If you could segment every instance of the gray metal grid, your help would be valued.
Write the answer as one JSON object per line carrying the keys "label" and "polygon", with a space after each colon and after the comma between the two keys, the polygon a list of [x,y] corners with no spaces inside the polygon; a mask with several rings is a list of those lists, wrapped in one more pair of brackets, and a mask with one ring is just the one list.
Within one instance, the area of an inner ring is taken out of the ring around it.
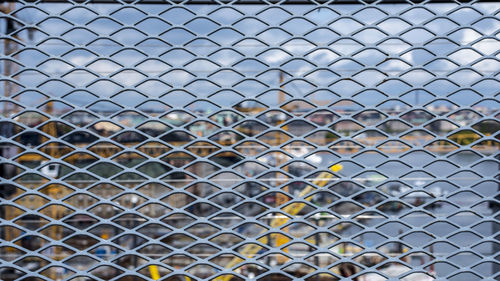
{"label": "gray metal grid", "polygon": [[118,1],[17,1],[0,3],[1,79],[0,83],[0,280],[308,280],[346,280],[367,281],[390,280],[500,280],[499,229],[499,68],[500,3],[473,1],[413,1],[261,1]]}

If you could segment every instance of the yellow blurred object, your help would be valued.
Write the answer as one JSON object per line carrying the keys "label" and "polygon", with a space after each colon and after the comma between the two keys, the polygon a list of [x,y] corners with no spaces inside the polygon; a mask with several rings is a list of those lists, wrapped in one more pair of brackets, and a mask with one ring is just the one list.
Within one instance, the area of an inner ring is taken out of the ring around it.
{"label": "yellow blurred object", "polygon": [[336,172],[337,172],[343,169],[343,166],[340,164],[336,164],[331,167],[330,168],[331,171]]}
{"label": "yellow blurred object", "polygon": [[[283,235],[275,235],[275,241],[276,247],[279,247],[289,242],[290,240],[289,238]],[[287,252],[289,250],[285,249],[283,251]]]}
{"label": "yellow blurred object", "polygon": [[[322,187],[328,184],[329,180],[334,176],[330,173],[326,172],[322,172],[314,181],[313,179],[313,184],[317,186]],[[244,247],[240,253],[241,254],[248,257],[254,257],[261,248],[261,247],[256,244],[249,244]],[[281,209],[292,216],[298,214],[307,204],[294,204],[292,203]],[[270,226],[276,228],[288,222],[289,218],[283,215],[277,217],[272,220]],[[313,185],[309,185],[301,191],[298,197],[304,197],[314,189]],[[280,246],[289,242],[275,236],[277,234],[271,234],[271,238],[272,238],[276,241],[276,245]],[[239,263],[239,258],[235,258],[226,264],[225,268],[230,268],[234,266]],[[233,277],[230,275],[228,276],[221,276],[213,279],[219,281],[229,281]],[[340,171],[343,167],[341,164],[337,164],[330,167],[330,170],[334,172]],[[259,241],[264,244],[268,243],[268,237],[262,237]],[[304,200],[308,201],[312,200],[312,196],[309,197]]]}
{"label": "yellow blurred object", "polygon": [[[160,276],[158,268],[156,265],[150,265],[149,268],[151,276],[152,279],[155,280],[159,280],[160,278]],[[187,277],[186,278],[187,280]]]}

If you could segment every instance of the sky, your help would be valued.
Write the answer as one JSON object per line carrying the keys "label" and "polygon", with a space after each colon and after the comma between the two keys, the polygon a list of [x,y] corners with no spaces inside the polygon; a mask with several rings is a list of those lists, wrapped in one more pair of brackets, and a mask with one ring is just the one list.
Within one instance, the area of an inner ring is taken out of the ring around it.
{"label": "sky", "polygon": [[[346,98],[369,105],[378,105],[390,98],[398,98],[412,105],[430,103],[443,96],[460,106],[472,106],[485,97],[493,100],[485,103],[490,107],[498,106],[499,73],[500,63],[498,58],[500,22],[498,18],[500,3],[480,3],[458,9],[451,3],[420,6],[389,4],[373,7],[358,5],[334,5],[318,7],[311,5],[288,5],[284,8],[259,5],[241,5],[227,6],[205,5],[170,6],[166,5],[137,5],[142,9],[110,4],[91,5],[92,10],[68,4],[39,4],[36,8],[27,6],[11,14],[24,24],[34,25],[37,29],[30,35],[23,29],[19,37],[25,46],[17,51],[13,57],[16,61],[11,78],[32,89],[18,87],[15,92],[24,92],[15,99],[28,107],[37,95],[56,96],[75,106],[88,106],[103,99],[111,101],[117,105],[134,107],[150,99],[158,99],[170,105],[182,107],[199,98],[220,102],[229,107],[246,98],[254,98],[266,103],[277,103],[277,95],[268,91],[278,92],[280,85],[285,93],[285,102],[295,98],[305,98],[314,103],[331,103]],[[327,92],[323,100],[318,100],[319,92]],[[280,72],[284,78],[280,84]]]}

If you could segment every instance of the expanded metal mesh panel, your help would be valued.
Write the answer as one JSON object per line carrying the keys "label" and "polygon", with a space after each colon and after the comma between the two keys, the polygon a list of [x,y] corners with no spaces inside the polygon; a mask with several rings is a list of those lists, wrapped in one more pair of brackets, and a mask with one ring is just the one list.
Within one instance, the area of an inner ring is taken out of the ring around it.
{"label": "expanded metal mesh panel", "polygon": [[499,229],[499,58],[500,4],[477,2],[414,3],[407,1],[371,4],[360,1],[326,2],[237,2],[105,1],[20,1],[1,4],[0,179],[0,280],[207,280],[218,281],[255,280],[360,281],[399,280],[500,280]]}

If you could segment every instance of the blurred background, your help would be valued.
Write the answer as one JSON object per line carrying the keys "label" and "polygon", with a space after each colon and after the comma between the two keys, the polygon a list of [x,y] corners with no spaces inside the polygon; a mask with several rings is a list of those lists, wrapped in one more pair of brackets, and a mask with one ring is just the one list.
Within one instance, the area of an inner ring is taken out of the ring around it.
{"label": "blurred background", "polygon": [[500,4],[494,2],[415,4],[401,3],[366,5],[355,1],[335,4],[285,3],[281,5],[246,3],[133,3],[75,3],[46,1],[1,3],[0,23],[1,75],[0,83],[0,280],[274,280],[346,280],[367,281],[390,280],[500,280],[498,232],[499,188],[499,12]]}

